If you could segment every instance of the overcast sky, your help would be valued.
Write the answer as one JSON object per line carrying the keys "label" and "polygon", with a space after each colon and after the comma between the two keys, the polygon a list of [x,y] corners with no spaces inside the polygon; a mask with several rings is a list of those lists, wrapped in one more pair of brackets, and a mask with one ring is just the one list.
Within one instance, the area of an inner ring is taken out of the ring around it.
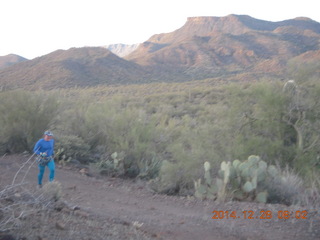
{"label": "overcast sky", "polygon": [[289,1],[283,0],[268,0],[262,1],[254,0],[152,0],[24,0],[0,0],[0,22],[1,26],[0,45],[0,57],[12,53],[31,59],[44,55],[59,49],[68,49],[72,47],[97,46],[118,43],[131,44],[144,42],[154,34],[171,32],[183,26],[188,17],[201,16],[225,16],[231,14],[244,14],[259,19],[271,21],[280,21],[303,16],[320,22],[320,15],[317,0]]}

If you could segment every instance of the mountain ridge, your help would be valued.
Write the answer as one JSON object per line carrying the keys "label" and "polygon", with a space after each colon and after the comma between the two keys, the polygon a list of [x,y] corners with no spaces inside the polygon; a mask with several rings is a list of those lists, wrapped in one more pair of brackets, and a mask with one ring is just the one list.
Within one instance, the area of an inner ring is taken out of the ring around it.
{"label": "mountain ridge", "polygon": [[5,56],[0,56],[0,69],[2,69],[13,65],[20,62],[26,61],[29,60],[21,56],[14,54],[9,54]]}
{"label": "mountain ridge", "polygon": [[[145,71],[141,69],[139,65],[126,61],[112,53],[107,49],[100,47],[87,47],[83,48],[72,48],[68,50],[58,50],[46,55],[8,67],[0,71],[0,83],[7,88],[13,87],[10,78],[5,77],[14,73],[14,77],[19,80],[14,87],[24,87],[30,89],[42,89],[67,88],[76,86],[80,87],[84,87],[92,85],[109,84],[120,84],[124,81],[129,82],[135,75],[134,73],[141,75],[145,74]],[[118,72],[116,77],[113,77],[114,71]]]}
{"label": "mountain ridge", "polygon": [[190,78],[202,78],[206,75],[212,75],[217,71],[225,71],[232,72],[237,68],[242,71],[255,68],[255,64],[260,65],[259,70],[264,62],[270,62],[282,64],[284,67],[284,62],[293,57],[307,51],[319,50],[320,24],[312,20],[304,18],[299,18],[277,22],[273,22],[255,19],[246,15],[229,15],[225,17],[194,17],[188,18],[187,22],[180,28],[168,34],[158,34],[151,37],[125,58],[139,64],[149,66],[160,64],[174,65],[185,68],[192,72],[198,68],[198,72],[208,73],[201,76],[198,74],[187,76]]}
{"label": "mountain ridge", "polygon": [[256,19],[246,15],[236,15],[232,14],[225,17],[190,17],[182,27],[172,32],[152,35],[147,41],[140,44],[134,51],[122,58],[119,57],[104,47],[71,48],[67,50],[59,50],[40,57],[5,68],[0,70],[0,84],[10,88],[15,88],[19,87],[31,89],[44,88],[50,89],[77,86],[81,87],[114,84],[130,84],[156,82],[174,82],[196,80],[219,77],[236,79],[237,75],[256,76],[271,76],[277,78],[285,78],[286,65],[291,58],[303,59],[308,58],[317,60],[320,48],[320,23],[307,18],[301,17],[277,22],[273,22]]}

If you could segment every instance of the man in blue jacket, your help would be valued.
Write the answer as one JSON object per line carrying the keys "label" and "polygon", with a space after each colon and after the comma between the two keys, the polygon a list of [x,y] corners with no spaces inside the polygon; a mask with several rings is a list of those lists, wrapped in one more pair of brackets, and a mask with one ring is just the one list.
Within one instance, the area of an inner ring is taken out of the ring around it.
{"label": "man in blue jacket", "polygon": [[50,171],[49,176],[49,180],[50,182],[54,180],[55,170],[55,165],[53,157],[54,151],[54,141],[52,132],[48,131],[45,131],[43,138],[39,140],[38,141],[35,145],[33,151],[38,155],[37,158],[38,165],[39,169],[38,180],[38,185],[40,189],[42,186],[42,180],[45,170],[46,165],[48,167]]}

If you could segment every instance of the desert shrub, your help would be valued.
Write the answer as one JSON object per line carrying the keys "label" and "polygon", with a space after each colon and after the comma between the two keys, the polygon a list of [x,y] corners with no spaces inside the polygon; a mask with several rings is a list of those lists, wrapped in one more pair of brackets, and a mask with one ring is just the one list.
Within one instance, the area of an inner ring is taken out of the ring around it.
{"label": "desert shrub", "polygon": [[[95,172],[99,172],[100,174],[115,177],[126,177],[124,176],[130,177],[132,173],[136,177],[143,179],[152,179],[157,177],[162,163],[162,159],[159,159],[155,156],[149,159],[142,159],[139,161],[137,161],[137,165],[135,169],[126,169],[124,164],[125,162],[126,156],[124,152],[119,153],[115,152],[110,156],[106,154],[100,155],[99,159],[92,164],[91,163],[91,167]],[[134,171],[136,172],[129,172]]]}
{"label": "desert shrub", "polygon": [[[122,176],[140,177],[150,179],[158,177],[160,185],[166,186],[172,184],[172,191],[181,194],[193,190],[193,180],[201,177],[202,165],[206,160],[211,163],[213,175],[217,173],[221,160],[230,161],[237,158],[244,159],[253,152],[263,158],[269,164],[279,163],[281,168],[289,164],[291,169],[298,170],[301,177],[308,177],[311,168],[319,171],[319,123],[319,107],[320,85],[316,82],[304,82],[298,83],[303,95],[299,98],[284,94],[282,82],[265,82],[261,83],[243,84],[233,84],[217,87],[206,85],[193,90],[191,85],[172,85],[172,91],[162,89],[160,92],[150,88],[151,94],[145,87],[133,86],[135,90],[132,92],[131,86],[94,89],[75,89],[68,91],[46,92],[45,96],[42,92],[31,93],[22,91],[0,93],[0,152],[16,152],[32,149],[35,142],[48,127],[55,132],[57,160],[65,160],[72,158],[86,162],[99,163],[104,170],[112,165],[111,153],[124,152],[123,166],[124,172]],[[167,162],[162,164],[163,159]]]}
{"label": "desert shrub", "polygon": [[278,168],[280,175],[276,178],[268,182],[268,190],[269,196],[268,198],[270,203],[279,203],[289,205],[295,204],[296,205],[305,206],[311,208],[320,208],[320,180],[318,176],[315,171],[306,178],[303,179],[300,175],[297,174],[295,170],[291,169],[287,166],[286,168],[282,170]]}
{"label": "desert shrub", "polygon": [[56,132],[55,135],[56,135],[55,152],[55,159],[59,161],[61,160],[66,161],[73,159],[79,160],[80,162],[87,163],[90,161],[90,155],[89,151],[90,147],[81,137],[75,135],[63,133]]}
{"label": "desert shrub", "polygon": [[119,153],[115,152],[110,156],[107,154],[102,154],[99,159],[95,162],[91,164],[91,169],[93,169],[98,172],[100,173],[98,174],[105,175],[115,177],[120,177],[124,175],[124,167],[123,163],[124,157],[124,153],[122,152],[118,154]]}
{"label": "desert shrub", "polygon": [[283,141],[284,143],[283,132],[284,123],[282,123],[283,101],[284,101],[278,88],[269,84],[253,84],[246,88],[240,88],[233,85],[234,88],[229,87],[229,92],[228,105],[230,105],[229,116],[226,120],[227,120],[233,130],[232,136],[234,148],[231,150],[233,159],[238,158],[245,158],[253,152],[265,159],[271,159],[280,161],[284,158],[288,157],[283,155]]}
{"label": "desert shrub", "polygon": [[173,160],[163,162],[159,174],[159,191],[161,192],[176,193],[182,195],[188,194],[188,192],[192,189],[193,185],[193,181],[199,174],[199,163],[202,159],[196,158],[196,154],[193,154],[185,148],[188,146],[183,146],[183,143],[180,144],[176,142],[170,146],[172,157]]}
{"label": "desert shrub", "polygon": [[268,201],[271,203],[279,203],[289,205],[300,203],[301,195],[304,195],[305,185],[301,177],[300,177],[287,167],[286,169],[282,170],[278,168],[279,175],[277,177],[270,179],[267,184],[268,196]]}
{"label": "desert shrub", "polygon": [[42,189],[42,196],[39,198],[44,198],[40,200],[43,202],[55,202],[59,200],[62,196],[62,189],[61,184],[57,181],[52,181],[54,182],[49,182],[44,185]]}
{"label": "desert shrub", "polygon": [[180,186],[186,186],[187,182],[181,177],[179,166],[166,160],[164,160],[161,165],[159,177],[151,180],[149,181],[149,185],[152,190],[159,193],[170,194],[178,194],[180,191]]}
{"label": "desert shrub", "polygon": [[[290,169],[298,170],[301,177],[306,177],[310,168],[318,168],[317,133],[319,114],[317,110],[319,87],[314,87],[303,86],[309,89],[304,97],[301,107],[306,110],[304,120],[294,126],[298,109],[295,100],[283,92],[283,83],[277,82],[265,82],[243,85],[230,85],[217,88],[208,88],[166,93],[144,97],[127,97],[97,98],[97,102],[91,100],[93,95],[89,98],[75,94],[76,98],[69,98],[64,104],[54,122],[57,129],[66,135],[74,135],[79,139],[85,150],[104,171],[113,174],[111,154],[115,152],[124,152],[123,162],[124,172],[123,176],[157,178],[159,189],[165,189],[169,192],[184,194],[191,191],[194,185],[193,180],[199,178],[203,170],[201,166],[205,161],[210,162],[213,174],[217,174],[221,158],[230,161],[236,158],[244,159],[253,152],[263,158],[269,164],[279,163],[281,168],[289,164]],[[303,139],[303,147],[301,152],[298,147],[298,133],[302,133]],[[74,152],[82,151],[73,146]],[[297,126],[301,131],[297,131]]]}
{"label": "desert shrub", "polygon": [[148,180],[148,179],[152,179],[156,178],[159,174],[160,169],[162,165],[162,159],[155,155],[151,158],[146,159],[142,159],[138,162],[139,174],[137,177]]}
{"label": "desert shrub", "polygon": [[320,89],[318,84],[307,82],[300,84],[293,81],[285,82],[267,82],[252,84],[245,88],[229,88],[229,96],[228,103],[230,107],[228,122],[233,129],[234,147],[232,153],[233,158],[243,158],[253,152],[273,163],[278,162],[282,168],[288,164],[291,168],[301,171],[305,177],[308,171],[316,164],[320,142],[318,137],[319,133],[319,95]]}
{"label": "desert shrub", "polygon": [[47,95],[40,92],[36,94],[24,91],[18,90],[17,91],[1,92],[0,95],[0,126],[1,124],[0,133],[0,150],[3,152],[8,152],[13,153],[27,151],[31,151],[36,140],[41,137],[43,133],[51,124],[57,111],[59,103],[55,96]]}
{"label": "desert shrub", "polygon": [[[157,152],[161,151],[162,146],[160,138],[159,131],[156,126],[157,123],[154,118],[147,115],[144,110],[131,106],[129,101],[125,101],[120,98],[107,101],[97,104],[93,104],[83,111],[80,118],[82,122],[81,126],[81,130],[77,131],[84,140],[90,147],[91,154],[95,156],[95,161],[106,164],[110,161],[105,156],[110,156],[114,152],[124,152],[124,157],[123,161],[124,169],[124,176],[136,177],[140,174],[145,175],[156,174],[157,171],[154,171],[156,165],[154,160]],[[159,160],[161,157],[157,157]]]}
{"label": "desert shrub", "polygon": [[309,179],[311,180],[308,186],[308,187],[305,188],[303,194],[300,194],[299,201],[299,203],[300,205],[314,208],[319,209],[320,207],[320,180],[319,176],[313,176]]}
{"label": "desert shrub", "polygon": [[88,129],[86,123],[86,114],[87,110],[92,103],[86,98],[86,96],[76,101],[71,100],[67,98],[60,98],[65,103],[59,107],[59,114],[55,118],[51,128],[54,131],[55,137],[56,160],[63,161],[74,159],[78,160],[83,163],[89,163],[92,159],[94,154],[91,151],[92,148],[90,140],[92,137],[93,129]]}
{"label": "desert shrub", "polygon": [[202,170],[199,166],[207,160],[211,162],[213,166],[216,166],[218,162],[220,152],[219,151],[220,145],[218,144],[214,145],[220,136],[219,127],[213,124],[207,124],[199,125],[195,119],[188,116],[186,116],[181,119],[170,119],[165,126],[164,135],[169,139],[166,148],[166,154],[164,157],[167,161],[163,162],[159,172],[159,176],[157,180],[154,184],[154,191],[173,193],[177,193],[181,195],[189,195],[193,190],[193,179],[199,178]]}

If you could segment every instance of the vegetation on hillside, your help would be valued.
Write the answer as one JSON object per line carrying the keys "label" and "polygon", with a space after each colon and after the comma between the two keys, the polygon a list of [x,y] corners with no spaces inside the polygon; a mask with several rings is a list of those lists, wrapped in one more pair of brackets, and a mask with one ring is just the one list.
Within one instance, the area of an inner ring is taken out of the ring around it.
{"label": "vegetation on hillside", "polygon": [[[279,167],[282,181],[287,181],[291,178],[303,179],[305,186],[313,187],[319,183],[315,176],[320,172],[319,152],[320,138],[320,85],[314,68],[308,68],[308,80],[301,77],[301,70],[297,67],[292,71],[295,81],[265,81],[249,84],[229,84],[218,86],[211,86],[204,83],[196,87],[191,84],[156,84],[152,86],[160,91],[147,94],[146,85],[118,88],[64,90],[47,92],[42,91],[30,92],[21,90],[0,92],[0,154],[31,151],[36,140],[41,137],[43,131],[49,128],[55,133],[56,143],[56,160],[63,162],[74,159],[98,168],[101,173],[123,177],[137,177],[150,180],[150,186],[156,191],[171,194],[194,195],[194,181],[203,177],[203,163],[209,162],[212,176],[218,176],[221,162],[231,162],[236,159],[245,160],[251,155],[258,155],[265,163]],[[272,198],[278,199],[279,195]]]}

